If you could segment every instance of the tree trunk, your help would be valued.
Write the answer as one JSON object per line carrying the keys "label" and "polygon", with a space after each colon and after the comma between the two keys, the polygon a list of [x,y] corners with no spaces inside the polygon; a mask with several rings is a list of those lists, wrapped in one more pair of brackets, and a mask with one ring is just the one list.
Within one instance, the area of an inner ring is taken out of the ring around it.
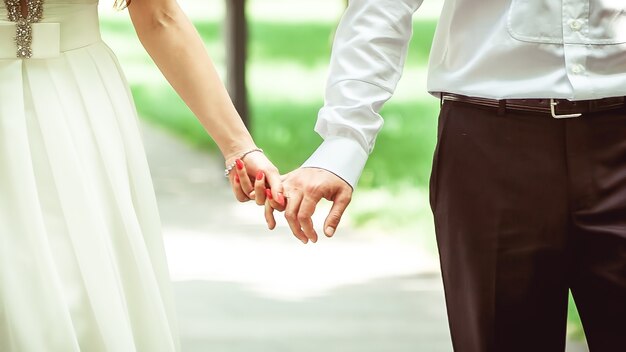
{"label": "tree trunk", "polygon": [[226,50],[227,56],[226,60],[227,70],[226,86],[237,110],[248,128],[250,128],[249,114],[246,83],[246,67],[247,45],[247,25],[245,13],[246,0],[226,0]]}

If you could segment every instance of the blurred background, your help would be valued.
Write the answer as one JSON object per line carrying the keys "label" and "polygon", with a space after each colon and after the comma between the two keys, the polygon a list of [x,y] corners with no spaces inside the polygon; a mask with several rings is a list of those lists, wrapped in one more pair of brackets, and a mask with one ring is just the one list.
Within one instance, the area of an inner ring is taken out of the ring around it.
{"label": "blurred background", "polygon": [[[264,352],[297,351],[358,352],[451,351],[427,189],[435,137],[439,101],[426,93],[425,82],[427,59],[442,0],[427,0],[414,19],[414,34],[405,71],[394,98],[384,107],[385,125],[339,231],[333,239],[323,239],[316,245],[303,245],[293,237],[283,219],[273,233],[266,229],[261,208],[236,202],[222,173],[224,161],[213,142],[156,69],[136,38],[126,11],[113,11],[110,1],[101,2],[102,25],[105,40],[119,56],[138,107],[162,217],[167,251],[176,296],[183,351]],[[323,92],[333,33],[347,2],[343,0],[179,0],[201,35],[222,76],[227,79],[227,62],[235,62],[235,71],[245,68],[234,55],[234,48],[246,47],[245,59],[248,120],[256,141],[283,173],[298,167],[322,141],[313,131],[318,110],[323,102]],[[568,331],[568,351],[587,351],[575,306],[570,304]],[[248,36],[245,43],[228,33],[233,15],[234,4],[244,4]],[[315,221],[319,230],[330,205],[320,205]]]}

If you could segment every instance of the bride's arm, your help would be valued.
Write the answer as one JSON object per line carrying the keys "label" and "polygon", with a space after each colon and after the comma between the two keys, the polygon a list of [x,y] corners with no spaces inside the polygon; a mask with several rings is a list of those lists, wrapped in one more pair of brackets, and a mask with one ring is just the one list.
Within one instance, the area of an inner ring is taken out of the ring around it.
{"label": "bride's arm", "polygon": [[[135,29],[142,44],[172,86],[186,103],[218,145],[228,164],[243,153],[256,148],[254,141],[239,116],[224,86],[221,81],[197,31],[175,0],[132,0],[128,8]],[[280,197],[277,193],[281,190],[278,171],[266,158],[258,153],[253,153],[246,157],[246,166],[250,174],[255,175],[259,171],[265,172],[269,184],[273,191],[275,197]],[[250,191],[246,181],[242,179],[241,188]],[[257,202],[260,197],[265,198],[263,194],[257,196]],[[238,200],[243,200],[240,193]]]}
{"label": "bride's arm", "polygon": [[228,158],[241,152],[255,148],[255,144],[236,111],[195,28],[174,0],[132,0],[128,10],[140,41],[169,82],[197,117],[209,134],[213,137],[224,156]]}

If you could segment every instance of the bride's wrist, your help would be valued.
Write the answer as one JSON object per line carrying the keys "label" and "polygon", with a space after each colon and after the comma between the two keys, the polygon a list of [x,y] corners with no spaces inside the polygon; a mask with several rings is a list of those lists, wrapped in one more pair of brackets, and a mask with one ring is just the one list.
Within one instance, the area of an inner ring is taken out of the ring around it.
{"label": "bride's wrist", "polygon": [[237,138],[231,138],[231,142],[224,145],[220,147],[223,156],[226,162],[230,162],[239,157],[244,153],[250,150],[257,148],[256,144],[254,142],[251,138],[246,138],[241,137]]}
{"label": "bride's wrist", "polygon": [[233,148],[228,152],[223,154],[225,162],[225,163],[229,163],[235,160],[235,159],[239,159],[243,157],[243,155],[247,153],[256,149],[260,149],[254,144],[249,144],[249,145]]}
{"label": "bride's wrist", "polygon": [[256,153],[264,153],[262,149],[255,146],[233,154],[225,159],[225,166],[224,175],[227,177],[234,168],[235,168],[237,160],[244,160],[249,154]]}

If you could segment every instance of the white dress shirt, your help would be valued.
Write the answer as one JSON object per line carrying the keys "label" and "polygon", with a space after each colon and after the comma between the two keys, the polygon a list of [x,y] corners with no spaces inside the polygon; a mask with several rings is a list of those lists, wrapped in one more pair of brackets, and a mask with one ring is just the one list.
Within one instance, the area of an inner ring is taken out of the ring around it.
{"label": "white dress shirt", "polygon": [[[582,100],[626,95],[626,6],[623,0],[446,0],[437,28],[429,62],[428,91],[436,95],[445,92],[488,98],[560,98]],[[325,106],[320,110],[315,130],[324,138],[324,142],[302,166],[323,168],[333,172],[354,187],[357,183],[383,122],[379,112],[385,102],[392,96],[402,72],[412,31],[412,16],[423,0],[350,0],[350,4],[340,22],[333,47],[325,98]]]}

